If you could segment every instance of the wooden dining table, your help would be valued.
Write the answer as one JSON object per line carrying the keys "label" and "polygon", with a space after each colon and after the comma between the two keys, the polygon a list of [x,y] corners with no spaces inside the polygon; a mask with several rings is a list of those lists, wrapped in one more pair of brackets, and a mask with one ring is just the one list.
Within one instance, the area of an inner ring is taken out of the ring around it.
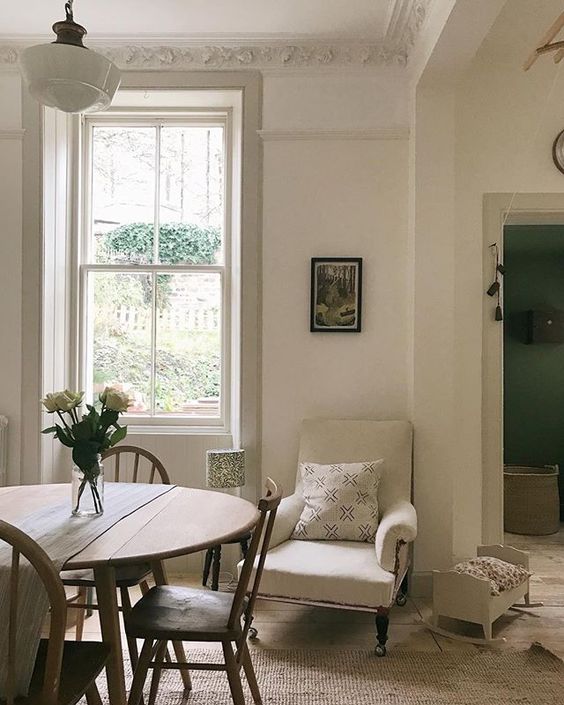
{"label": "wooden dining table", "polygon": [[[64,569],[94,569],[102,638],[110,647],[111,651],[106,670],[110,705],[123,705],[127,702],[115,574],[116,567],[150,562],[156,584],[167,584],[167,578],[163,560],[202,551],[219,544],[232,541],[248,533],[257,523],[259,516],[256,506],[246,500],[219,492],[179,487],[172,489],[122,519],[65,563]],[[66,484],[0,487],[0,518],[10,523],[17,523],[33,512],[68,499],[70,512],[70,486]],[[175,644],[176,658],[183,658],[182,644]],[[187,680],[187,671],[182,672]]]}

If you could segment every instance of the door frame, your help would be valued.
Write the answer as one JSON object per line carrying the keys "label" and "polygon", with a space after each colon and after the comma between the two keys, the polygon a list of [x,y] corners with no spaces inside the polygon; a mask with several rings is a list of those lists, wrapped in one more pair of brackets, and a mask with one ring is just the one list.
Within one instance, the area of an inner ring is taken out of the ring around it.
{"label": "door frame", "polygon": [[[564,193],[493,193],[483,195],[483,242],[482,355],[482,533],[484,543],[503,543],[503,325],[495,321],[493,299],[484,293],[492,281],[494,266],[490,245],[496,241],[502,254],[504,243],[504,227],[508,225],[525,224],[529,225],[564,224]],[[500,293],[503,298],[503,285]]]}

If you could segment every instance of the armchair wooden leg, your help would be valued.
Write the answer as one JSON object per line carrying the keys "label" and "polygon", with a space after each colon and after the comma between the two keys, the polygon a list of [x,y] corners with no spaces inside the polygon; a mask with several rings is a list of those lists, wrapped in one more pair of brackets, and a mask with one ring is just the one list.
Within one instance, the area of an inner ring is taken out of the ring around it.
{"label": "armchair wooden leg", "polygon": [[386,645],[388,638],[389,614],[389,609],[383,607],[378,609],[375,620],[376,623],[377,637],[378,642],[375,650],[376,656],[382,657],[386,655]]}
{"label": "armchair wooden leg", "polygon": [[407,602],[408,586],[408,575],[406,574],[403,579],[400,586],[396,596],[396,601],[395,599],[396,605],[401,607],[405,606]]}
{"label": "armchair wooden leg", "polygon": [[223,642],[222,644],[231,694],[233,699],[234,705],[245,705],[245,700],[240,675],[240,668],[237,662],[230,642]]}

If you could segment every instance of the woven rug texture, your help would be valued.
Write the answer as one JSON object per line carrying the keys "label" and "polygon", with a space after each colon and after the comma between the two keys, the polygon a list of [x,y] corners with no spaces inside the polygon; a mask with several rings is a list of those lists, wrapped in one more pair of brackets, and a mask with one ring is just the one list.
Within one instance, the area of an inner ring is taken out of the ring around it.
{"label": "woven rug texture", "polygon": [[[254,649],[251,653],[264,705],[564,705],[564,663],[540,645],[535,644],[525,651],[504,651],[480,650],[438,653],[391,650],[385,658],[376,658],[372,652],[351,650],[288,650]],[[163,670],[156,705],[232,705],[226,673],[198,671],[192,671],[193,690],[187,698],[183,696],[179,671]],[[202,650],[189,651],[190,661],[221,661],[220,654]],[[103,677],[99,684],[105,705],[108,701]],[[252,704],[252,698],[243,675],[246,702]]]}

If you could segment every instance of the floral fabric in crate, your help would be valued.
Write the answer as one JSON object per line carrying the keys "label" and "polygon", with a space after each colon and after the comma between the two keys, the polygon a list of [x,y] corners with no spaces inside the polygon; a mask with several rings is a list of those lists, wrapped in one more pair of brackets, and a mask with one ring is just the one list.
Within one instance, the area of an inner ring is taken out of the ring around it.
{"label": "floral fabric in crate", "polygon": [[482,556],[457,564],[454,569],[458,573],[468,574],[479,578],[488,579],[490,582],[492,596],[497,596],[506,590],[510,590],[519,586],[527,580],[531,575],[522,565],[516,565],[506,562],[494,557]]}
{"label": "floral fabric in crate", "polygon": [[378,489],[383,469],[383,459],[373,461],[324,465],[315,463],[302,463],[301,470],[305,506],[291,538],[302,540],[345,540],[367,542],[374,540],[379,519],[378,496]]}

